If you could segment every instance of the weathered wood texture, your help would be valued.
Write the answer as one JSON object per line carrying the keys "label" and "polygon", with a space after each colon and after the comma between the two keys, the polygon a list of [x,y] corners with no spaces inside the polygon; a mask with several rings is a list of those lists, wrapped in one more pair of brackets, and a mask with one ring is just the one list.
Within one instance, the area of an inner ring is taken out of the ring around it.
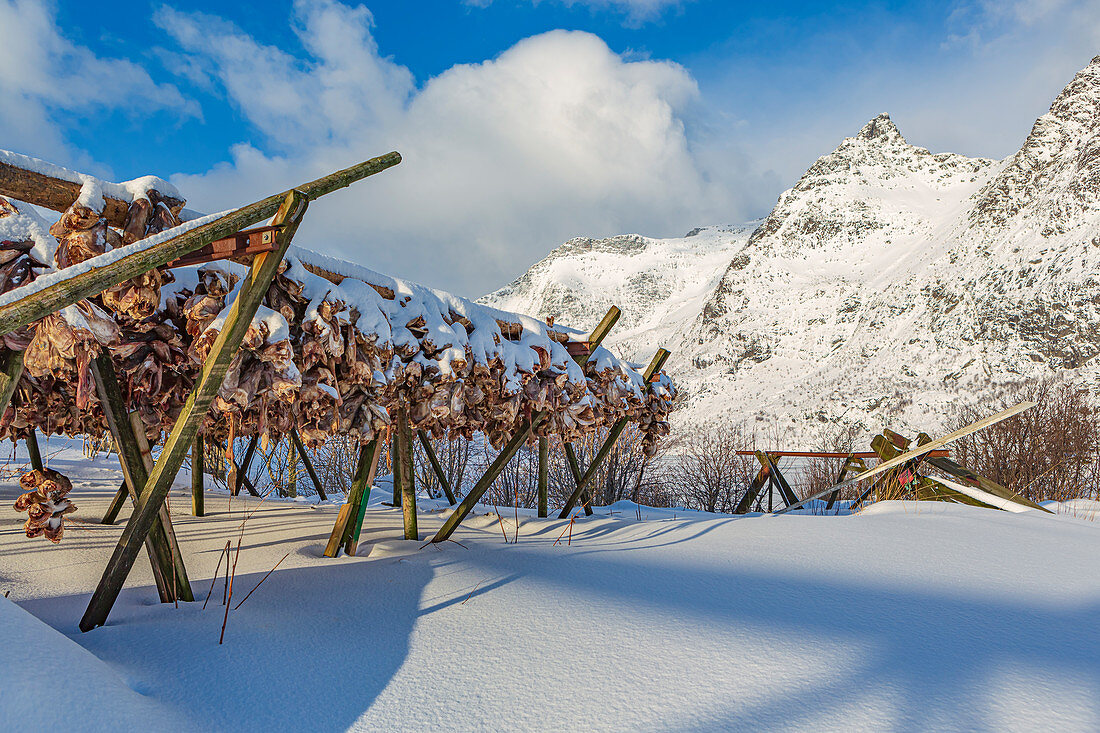
{"label": "weathered wood texture", "polygon": [[[229,236],[244,228],[271,217],[285,201],[286,194],[277,194],[236,210],[216,220],[158,244],[133,252],[110,263],[96,267],[95,258],[85,261],[93,266],[91,270],[48,286],[43,289],[0,306],[0,335],[6,334],[59,310],[194,251],[214,240]],[[392,152],[302,185],[296,189],[305,200],[312,200],[400,163],[401,155]],[[256,257],[270,259],[269,255],[260,254]],[[100,257],[111,257],[111,252]]]}
{"label": "weathered wood texture", "polygon": [[239,495],[242,486],[247,486],[250,493],[255,496],[259,496],[259,494],[248,478],[248,473],[258,445],[259,439],[258,433],[251,438],[247,448],[242,463],[234,466],[235,472],[235,480],[231,490],[231,495],[235,496]]}
{"label": "weathered wood texture", "polygon": [[548,438],[544,436],[540,436],[538,442],[538,485],[537,489],[538,493],[538,517],[545,518],[548,516],[548,488],[549,466],[549,442]]}
{"label": "weathered wood texture", "polygon": [[[574,447],[569,441],[563,442],[563,448],[572,477],[573,477],[575,486],[580,486],[584,479]],[[593,513],[589,494],[586,490],[582,492],[580,500],[586,516],[591,516]]]}
{"label": "weathered wood texture", "polygon": [[196,433],[221,385],[227,370],[272,280],[308,205],[308,198],[297,190],[286,195],[273,223],[285,225],[279,234],[279,248],[274,252],[257,255],[236,298],[229,309],[222,328],[205,361],[197,383],[184,406],[177,421],[165,442],[159,458],[127,524],[80,623],[81,631],[87,631],[105,623],[110,610],[131,568],[139,548],[150,530]]}
{"label": "weathered wood texture", "polygon": [[347,528],[345,532],[344,547],[346,554],[352,556],[356,555],[367,505],[377,470],[378,463],[382,448],[381,442],[377,437],[361,449],[360,463],[357,467],[355,480],[359,486],[356,496],[356,501],[349,516]]}
{"label": "weathered wood texture", "polygon": [[42,470],[44,466],[39,444],[37,438],[37,434],[34,428],[28,428],[24,434],[25,441],[28,452],[31,468],[38,470]]}
{"label": "weathered wood texture", "polygon": [[0,379],[0,417],[5,412],[12,399],[23,371],[24,352],[20,351],[8,351],[4,354]]}
{"label": "weathered wood texture", "polygon": [[316,489],[321,500],[326,501],[327,495],[323,486],[306,451],[299,435],[296,429],[291,429],[291,436],[298,453],[309,474],[311,481]]}
{"label": "weathered wood texture", "polygon": [[741,498],[734,510],[734,514],[744,514],[750,511],[754,502],[765,485],[769,483],[769,469],[767,465],[762,465],[757,474],[750,482],[745,493]]}
{"label": "weathered wood texture", "polygon": [[401,504],[403,512],[404,539],[418,540],[417,513],[415,481],[415,472],[413,468],[413,456],[412,433],[406,405],[400,404],[394,419],[394,429],[396,433],[396,455],[393,460],[401,465],[400,477],[401,481],[400,486]]}
{"label": "weathered wood texture", "polygon": [[[60,212],[64,212],[78,199],[81,189],[81,183],[60,179],[0,160],[0,195],[8,196],[15,199]],[[109,225],[119,228],[125,227],[130,202],[104,195],[103,215]],[[172,210],[177,213],[184,204],[183,200],[163,195],[160,200]]]}
{"label": "weathered wood texture", "polygon": [[417,431],[417,436],[421,444],[437,478],[448,500],[449,504],[453,506],[456,502],[452,489],[441,464],[432,445],[429,437],[424,430]]}
{"label": "weathered wood texture", "polygon": [[115,494],[102,519],[100,524],[109,525],[113,525],[116,520],[127,497],[129,495],[127,482],[124,479],[118,490]]}
{"label": "weathered wood texture", "polygon": [[201,517],[205,515],[204,500],[204,442],[201,434],[196,434],[192,444],[191,453],[192,495],[192,516]]}

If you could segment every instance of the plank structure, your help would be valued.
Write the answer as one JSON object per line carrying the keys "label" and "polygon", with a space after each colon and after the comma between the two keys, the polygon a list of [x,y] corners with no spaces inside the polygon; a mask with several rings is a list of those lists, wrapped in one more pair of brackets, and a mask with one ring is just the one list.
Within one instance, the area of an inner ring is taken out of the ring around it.
{"label": "plank structure", "polygon": [[347,500],[341,508],[324,553],[328,557],[336,557],[343,546],[346,555],[354,556],[356,554],[367,504],[376,472],[382,445],[380,438],[376,437],[368,443],[361,446],[351,488],[348,493]]}

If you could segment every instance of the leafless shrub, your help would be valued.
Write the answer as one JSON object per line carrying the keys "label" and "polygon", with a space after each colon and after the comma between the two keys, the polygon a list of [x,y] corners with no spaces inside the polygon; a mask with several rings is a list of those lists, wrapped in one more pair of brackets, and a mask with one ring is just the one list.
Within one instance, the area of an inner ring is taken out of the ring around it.
{"label": "leafless shrub", "polygon": [[752,448],[754,441],[741,426],[724,425],[720,426],[695,428],[678,439],[671,450],[663,476],[671,493],[686,507],[711,512],[733,512],[751,481],[759,469],[753,456],[736,454],[738,450]]}
{"label": "leafless shrub", "polygon": [[960,427],[1025,400],[1037,402],[1037,406],[991,427],[956,441],[951,447],[955,461],[1033,501],[1053,500],[1064,501],[1074,498],[1095,496],[1100,482],[1100,423],[1100,406],[1084,387],[1061,379],[1049,378],[1011,385],[979,407],[966,407],[958,410],[952,429]]}

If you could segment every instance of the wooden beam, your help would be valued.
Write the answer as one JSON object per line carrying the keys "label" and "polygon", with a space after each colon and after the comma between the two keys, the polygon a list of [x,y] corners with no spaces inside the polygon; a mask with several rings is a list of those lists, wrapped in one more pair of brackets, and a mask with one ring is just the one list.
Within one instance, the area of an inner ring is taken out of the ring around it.
{"label": "wooden beam", "polygon": [[1,418],[11,402],[23,372],[24,353],[20,351],[6,351],[3,358],[0,375],[0,416]]}
{"label": "wooden beam", "polygon": [[446,541],[474,507],[522,445],[528,440],[532,432],[545,418],[547,413],[537,412],[532,415],[531,421],[524,421],[508,442],[501,450],[480,479],[448,517],[431,541],[435,543]]}
{"label": "wooden beam", "polygon": [[[238,477],[242,477],[243,485],[253,497],[257,497],[261,496],[247,475],[247,471],[242,471],[239,465],[233,459],[232,463],[235,472]],[[211,438],[206,438],[224,455],[226,448],[224,444]],[[233,486],[227,486],[230,490],[233,495]],[[239,488],[236,490],[239,492]]]}
{"label": "wooden beam", "polygon": [[[573,492],[566,502],[559,515],[559,519],[566,519],[595,475],[599,468],[626,427],[628,422],[627,418],[622,418],[613,425],[609,432],[608,436],[596,454]],[[670,355],[669,351],[659,348],[643,374],[643,381],[645,389],[649,388],[650,381],[660,370]]]}
{"label": "wooden beam", "polygon": [[104,516],[101,521],[101,524],[108,525],[113,525],[117,518],[128,494],[127,482],[124,479],[118,490],[115,494]]}
{"label": "wooden beam", "polygon": [[[862,458],[876,458],[877,454],[872,451],[856,452],[801,451],[784,451],[768,450],[768,454],[774,457],[821,458],[833,458],[844,459],[849,457]],[[950,456],[950,449],[933,450],[929,455],[938,456]],[[737,450],[735,455],[748,456],[755,456],[755,450]]]}
{"label": "wooden beam", "polygon": [[621,316],[621,310],[616,306],[612,305],[601,321],[591,333],[588,339],[588,353],[574,356],[575,360],[583,366],[602,343],[612,328],[617,322]]}
{"label": "wooden beam", "polygon": [[549,454],[548,438],[544,436],[540,436],[538,440],[538,517],[545,518],[548,516],[548,484]]}
{"label": "wooden beam", "polygon": [[[60,212],[65,212],[78,198],[82,187],[82,183],[58,178],[34,170],[37,160],[27,157],[24,166],[11,161],[17,156],[13,155],[6,161],[0,159],[0,194],[38,206]],[[121,228],[125,227],[130,201],[103,195],[104,207],[102,215],[112,227]],[[163,195],[160,200],[176,213],[186,203],[181,199]]]}
{"label": "wooden beam", "polygon": [[397,450],[394,462],[401,465],[401,483],[400,488],[403,513],[404,539],[418,540],[417,514],[415,480],[415,473],[413,469],[413,458],[412,433],[406,404],[399,401],[394,420],[394,426],[397,439],[395,443]]}
{"label": "wooden beam", "polygon": [[41,470],[45,469],[38,442],[35,428],[31,427],[24,432],[25,441],[27,448],[31,465],[33,469]]}
{"label": "wooden beam", "polygon": [[204,448],[202,435],[197,432],[192,443],[191,454],[192,496],[192,516],[200,517],[204,516]]}
{"label": "wooden beam", "polygon": [[[101,405],[116,446],[128,493],[136,506],[147,477],[147,469],[135,431],[121,393],[109,353],[103,350],[91,364],[91,370],[101,401]],[[150,559],[161,602],[168,603],[179,599],[192,600],[191,591],[185,570],[180,572],[176,562],[179,552],[170,544],[174,536],[169,534],[170,519],[165,511],[161,511],[153,518],[152,529],[143,540]]]}
{"label": "wooden beam", "polygon": [[319,496],[322,501],[327,501],[327,496],[323,486],[318,477],[312,463],[307,454],[304,446],[296,429],[292,427],[291,432],[291,437],[314,485],[317,490]]}
{"label": "wooden beam", "polygon": [[234,484],[231,488],[231,495],[235,496],[239,495],[242,486],[246,486],[251,494],[258,497],[259,493],[252,484],[247,475],[254,457],[259,440],[259,432],[251,438],[246,450],[245,456],[240,466],[235,466],[236,471],[236,475]]}
{"label": "wooden beam", "polygon": [[[835,484],[837,485],[841,484],[850,470],[857,469],[862,472],[866,470],[866,466],[862,458],[856,457],[856,453],[850,453],[844,463]],[[826,511],[830,511],[834,506],[839,497],[840,489],[837,489],[829,495],[826,507]]]}
{"label": "wooden beam", "polygon": [[789,484],[779,470],[776,459],[769,453],[758,451],[756,457],[761,464],[769,466],[768,478],[772,485],[779,490],[781,496],[784,500],[785,506],[789,506],[797,502],[798,498],[794,493]]}
{"label": "wooden beam", "polygon": [[279,249],[274,252],[257,255],[243,284],[228,311],[221,330],[203,364],[199,377],[162,449],[161,453],[98,585],[80,622],[81,631],[86,631],[104,624],[132,566],[139,548],[148,534],[165,500],[194,436],[221,386],[225,375],[258,308],[261,303],[308,205],[308,199],[296,190],[287,194],[273,223],[286,225],[279,233]]}
{"label": "wooden beam", "polygon": [[769,467],[766,465],[762,465],[757,474],[750,482],[744,494],[737,505],[734,510],[734,514],[745,514],[750,511],[753,503],[763,487],[769,481]]}
{"label": "wooden beam", "polygon": [[449,482],[440,463],[429,438],[425,431],[419,430],[417,433],[418,438],[427,456],[435,474],[441,485],[450,505],[454,505],[456,500]]}
{"label": "wooden beam", "polygon": [[[0,335],[4,335],[86,298],[92,297],[111,287],[156,268],[193,251],[214,240],[229,236],[244,228],[271,217],[285,201],[286,194],[277,194],[243,207],[204,225],[151,246],[143,240],[85,261],[81,268],[92,268],[69,277],[59,274],[62,279],[38,289],[38,281],[0,295]],[[400,163],[401,156],[395,151],[299,186],[296,190],[306,200],[312,200]],[[255,256],[271,259],[269,253]],[[23,290],[32,291],[25,295],[19,293]]]}
{"label": "wooden beam", "polygon": [[[344,545],[346,555],[356,556],[366,509],[376,473],[382,446],[381,440],[377,437],[362,448],[361,461],[365,460],[367,471],[360,490],[357,495],[356,504],[349,516]],[[358,479],[361,473],[357,470],[356,478]]]}
{"label": "wooden beam", "polygon": [[[569,441],[563,441],[563,447],[569,468],[573,478],[575,486],[580,486],[583,480],[583,475],[579,467],[579,462],[575,452],[574,446]],[[588,492],[584,491],[581,495],[581,502],[586,516],[590,516],[594,513],[591,504],[591,499]]]}

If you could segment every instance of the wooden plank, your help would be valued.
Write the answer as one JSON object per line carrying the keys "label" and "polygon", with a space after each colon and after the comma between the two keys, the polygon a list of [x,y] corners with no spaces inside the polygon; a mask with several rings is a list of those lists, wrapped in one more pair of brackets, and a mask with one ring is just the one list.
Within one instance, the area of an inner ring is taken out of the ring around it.
{"label": "wooden plank", "polygon": [[124,479],[113,498],[101,521],[101,524],[112,525],[116,520],[126,499],[129,494],[126,481]]}
{"label": "wooden plank", "polygon": [[749,512],[760,491],[769,480],[769,469],[767,465],[762,465],[757,474],[751,481],[744,494],[737,505],[734,510],[734,514],[745,514]]}
{"label": "wooden plank", "polygon": [[258,497],[259,493],[252,484],[247,475],[254,457],[257,447],[259,439],[259,432],[251,438],[246,450],[246,452],[242,462],[239,466],[235,466],[236,472],[236,479],[231,490],[231,495],[235,496],[239,495],[242,486],[246,486],[251,494]]}
{"label": "wooden plank", "polygon": [[85,612],[80,623],[81,630],[86,631],[104,624],[132,566],[137,553],[161,509],[190,444],[220,387],[231,362],[273,278],[308,205],[308,199],[296,190],[287,194],[274,223],[287,225],[279,233],[279,249],[275,252],[257,255],[243,284],[229,309],[220,332],[203,364],[199,377],[162,449],[161,453]]}
{"label": "wooden plank", "polygon": [[0,418],[6,411],[16,390],[24,369],[23,365],[24,353],[20,351],[6,351],[3,358],[2,369],[0,373]]}
{"label": "wooden plank", "polygon": [[291,437],[314,485],[321,500],[327,501],[327,496],[323,487],[306,452],[305,448],[296,429],[292,428],[291,433]]}
{"label": "wooden plank", "polygon": [[[78,198],[82,187],[81,183],[57,178],[37,171],[39,161],[33,158],[12,154],[8,161],[0,160],[0,194],[25,202],[60,212],[66,211]],[[104,206],[102,215],[110,225],[120,229],[124,227],[130,202],[103,194]],[[168,196],[161,196],[160,200],[176,213],[186,203],[182,199]],[[25,165],[18,165],[12,160],[17,157],[26,159]]]}
{"label": "wooden plank", "polygon": [[545,418],[547,413],[535,412],[530,421],[525,421],[501,450],[482,476],[471,490],[451,513],[431,541],[435,543],[446,541],[458,526],[473,509],[479,500],[493,483],[523,444],[528,440],[532,432]]}
{"label": "wooden plank", "polygon": [[[235,472],[238,477],[242,477],[243,485],[253,497],[257,497],[261,496],[247,475],[247,471],[242,471],[240,466],[235,461],[231,461]],[[225,450],[225,445],[219,441],[211,439],[210,441],[224,456]],[[232,494],[232,487],[230,487]]]}
{"label": "wooden plank", "polygon": [[275,250],[275,241],[276,227],[265,226],[243,230],[229,237],[216,240],[180,258],[167,263],[165,267],[170,269],[184,266],[207,263],[219,260],[243,257]]}
{"label": "wooden plank", "polygon": [[[345,553],[351,556],[356,556],[365,514],[371,491],[376,475],[379,458],[381,454],[382,446],[381,440],[377,437],[361,449],[361,460],[368,469],[363,484],[362,489],[358,494],[357,502],[349,519],[345,543]],[[357,469],[357,480],[360,472]]]}
{"label": "wooden plank", "polygon": [[450,505],[454,505],[456,500],[449,482],[427,435],[422,429],[417,432],[418,438],[427,456],[435,474],[441,485]]}
{"label": "wooden plank", "polygon": [[612,305],[601,321],[591,333],[588,339],[588,353],[574,355],[574,358],[582,365],[588,361],[592,353],[597,350],[612,328],[617,322],[621,316],[621,310],[616,306]]}
{"label": "wooden plank", "polygon": [[[568,466],[573,477],[575,486],[580,486],[583,480],[583,474],[579,467],[579,463],[573,444],[567,441],[562,443]],[[591,504],[591,499],[588,491],[583,491],[579,500],[582,504],[586,516],[590,516],[594,513]]]}
{"label": "wooden plank", "polygon": [[395,463],[401,464],[401,504],[403,512],[404,539],[409,540],[418,540],[417,514],[415,480],[415,473],[413,469],[413,457],[412,434],[406,405],[399,402],[394,421],[394,425],[397,438]]}
{"label": "wooden plank", "polygon": [[[873,451],[853,452],[802,451],[786,451],[768,450],[768,454],[774,457],[821,458],[837,458],[844,459],[850,457],[867,459],[878,457]],[[950,449],[939,449],[932,452],[928,455],[941,456],[950,456]],[[755,450],[738,450],[735,455],[748,456],[755,456]]]}
{"label": "wooden plank", "polygon": [[[866,466],[862,458],[856,457],[856,453],[850,453],[844,463],[835,484],[837,485],[841,484],[850,470],[857,469],[861,471],[866,471]],[[826,507],[826,511],[830,511],[834,506],[840,495],[840,489],[836,489],[829,497]]]}
{"label": "wooden plank", "polygon": [[192,516],[200,517],[204,516],[204,449],[202,434],[196,433],[191,450],[192,496]]}
{"label": "wooden plank", "polygon": [[[128,493],[136,506],[147,476],[147,469],[123,399],[109,354],[104,351],[91,364],[91,372],[101,401],[101,405],[116,446]],[[142,539],[150,559],[155,582],[162,603],[171,603],[190,594],[189,583],[185,589],[186,573],[182,578],[174,576],[173,550],[170,546],[163,515],[158,513],[152,523],[153,530]]]}
{"label": "wooden plank", "polygon": [[[608,437],[601,446],[576,487],[559,514],[559,519],[566,519],[595,475],[603,461],[627,426],[627,419],[623,418],[616,422],[609,431]],[[643,374],[644,383],[648,385],[652,377],[658,373],[670,355],[669,351],[659,348]]]}
{"label": "wooden plank", "polygon": [[[248,205],[206,224],[152,246],[144,245],[141,241],[134,243],[124,256],[118,257],[119,249],[85,261],[84,266],[92,269],[56,282],[32,293],[20,296],[20,287],[0,297],[0,335],[4,335],[86,298],[96,295],[111,287],[156,268],[193,251],[214,240],[232,235],[239,230],[265,220],[278,212],[287,194],[277,194]],[[400,163],[401,156],[395,151],[299,186],[296,190],[307,200],[312,200]],[[270,259],[270,253],[256,256]]]}
{"label": "wooden plank", "polygon": [[786,507],[798,502],[798,498],[794,493],[789,484],[779,470],[776,459],[772,454],[759,451],[757,451],[757,458],[761,463],[769,466],[769,480],[775,488],[779,490],[780,494],[784,501]]}
{"label": "wooden plank", "polygon": [[540,436],[538,440],[538,482],[537,487],[538,501],[538,517],[545,518],[548,516],[548,484],[549,454],[548,438],[544,436]]}
{"label": "wooden plank", "polygon": [[1012,407],[959,429],[944,437],[920,446],[889,461],[884,462],[834,487],[827,488],[804,499],[793,506],[785,508],[775,513],[780,514],[797,509],[809,501],[820,498],[830,492],[862,481],[885,472],[894,467],[914,458],[920,457],[953,441],[998,423],[1036,405],[1034,402],[1022,402]]}
{"label": "wooden plank", "polygon": [[326,557],[330,557],[334,558],[337,556],[345,531],[351,511],[351,503],[345,503],[340,508],[337,519],[323,554]]}

